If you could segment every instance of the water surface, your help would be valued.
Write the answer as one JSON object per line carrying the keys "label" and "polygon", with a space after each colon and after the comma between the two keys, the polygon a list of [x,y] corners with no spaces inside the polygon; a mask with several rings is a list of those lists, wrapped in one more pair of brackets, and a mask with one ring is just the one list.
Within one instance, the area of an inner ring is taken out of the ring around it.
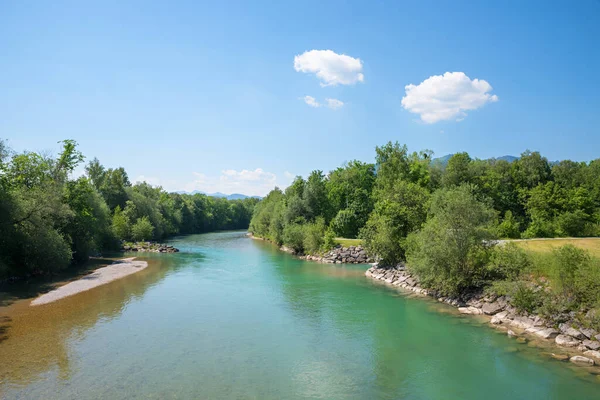
{"label": "water surface", "polygon": [[181,249],[180,253],[145,256],[151,265],[141,272],[84,293],[45,306],[31,307],[23,300],[0,310],[0,397],[8,399],[167,399],[171,398],[236,399],[509,399],[600,399],[600,380],[586,370],[551,361],[538,350],[510,339],[468,317],[456,317],[451,309],[422,299],[409,298],[363,277],[366,266],[325,265],[302,261],[280,252],[269,243],[248,239],[240,231],[178,237],[170,243]]}

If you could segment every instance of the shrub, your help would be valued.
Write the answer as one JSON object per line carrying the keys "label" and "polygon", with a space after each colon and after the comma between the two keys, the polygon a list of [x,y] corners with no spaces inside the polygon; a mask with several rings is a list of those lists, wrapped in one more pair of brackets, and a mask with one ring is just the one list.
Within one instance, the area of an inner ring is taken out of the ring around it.
{"label": "shrub", "polygon": [[553,250],[553,262],[551,271],[553,284],[555,285],[555,289],[565,295],[575,295],[577,291],[577,283],[578,272],[583,269],[588,269],[590,266],[591,259],[587,251],[578,248],[572,245],[566,245]]}
{"label": "shrub", "polygon": [[323,247],[325,231],[325,223],[323,218],[321,216],[313,223],[305,225],[304,229],[304,233],[303,246],[305,251],[310,254],[314,254],[318,252]]}
{"label": "shrub", "polygon": [[146,240],[151,239],[153,234],[154,228],[147,216],[143,216],[145,217],[138,218],[136,222],[131,229],[132,238],[136,241],[142,241]]}
{"label": "shrub", "polygon": [[332,229],[329,228],[325,233],[322,249],[325,251],[329,250],[335,247],[336,245],[335,239],[335,235]]}
{"label": "shrub", "polygon": [[358,224],[359,222],[356,214],[353,210],[349,209],[340,210],[331,223],[331,227],[337,235],[346,238],[352,238],[358,230]]}
{"label": "shrub", "polygon": [[418,275],[424,285],[439,290],[450,295],[459,295],[472,288],[479,287],[484,283],[486,273],[485,269],[490,253],[489,240],[493,238],[495,212],[486,204],[477,200],[470,184],[438,191],[434,194],[430,211],[431,216],[420,232],[409,235],[408,240],[407,258],[410,269]]}
{"label": "shrub", "polygon": [[504,245],[496,245],[492,253],[490,262],[488,266],[490,277],[494,279],[505,279],[513,281],[518,279],[521,274],[525,271],[529,271],[531,268],[532,261],[526,252],[513,243],[508,243]]}
{"label": "shrub", "polygon": [[508,238],[515,239],[520,237],[520,225],[518,221],[514,218],[513,214],[510,210],[506,212],[503,221],[499,224],[498,229],[498,237],[503,238]]}
{"label": "shrub", "polygon": [[530,283],[526,283],[522,281],[518,281],[513,287],[511,295],[512,299],[512,304],[516,307],[519,312],[524,312],[533,313],[536,309],[542,305],[543,300],[543,296],[539,291],[535,291],[532,287]]}
{"label": "shrub", "polygon": [[286,225],[283,231],[283,243],[288,247],[298,253],[302,253],[304,250],[304,229],[302,225],[298,224],[289,224],[291,225]]}

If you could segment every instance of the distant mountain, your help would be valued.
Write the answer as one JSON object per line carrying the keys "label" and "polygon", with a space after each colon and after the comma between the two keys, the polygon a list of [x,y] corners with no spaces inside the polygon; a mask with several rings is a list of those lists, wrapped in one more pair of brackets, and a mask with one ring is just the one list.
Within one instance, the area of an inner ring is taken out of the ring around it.
{"label": "distant mountain", "polygon": [[[444,167],[448,164],[449,159],[453,156],[453,154],[449,154],[442,157],[435,158],[432,160],[432,164],[438,164]],[[509,155],[498,157],[494,159],[498,160],[503,160],[508,162],[511,163],[520,158],[518,157],[517,157]]]}
{"label": "distant mountain", "polygon": [[183,194],[192,194],[190,195],[199,194],[203,194],[210,197],[223,198],[230,200],[240,200],[252,197],[252,198],[263,199],[259,196],[249,196],[244,194],[236,193],[230,194],[228,195],[220,192],[210,193],[203,192],[203,191],[196,190],[191,192],[181,191],[177,191],[174,193]]}

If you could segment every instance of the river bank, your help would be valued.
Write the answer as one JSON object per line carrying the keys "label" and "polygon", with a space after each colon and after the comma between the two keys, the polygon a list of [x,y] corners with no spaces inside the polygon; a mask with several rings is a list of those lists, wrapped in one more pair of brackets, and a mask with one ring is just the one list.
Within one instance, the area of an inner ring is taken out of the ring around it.
{"label": "river bank", "polygon": [[[374,265],[365,272],[365,276],[388,285],[410,291],[423,296],[429,296],[440,302],[456,307],[461,314],[475,315],[484,317],[489,320],[489,326],[506,331],[508,336],[520,341],[526,341],[527,337],[541,340],[547,345],[557,349],[557,353],[548,353],[552,358],[588,367],[593,366],[600,366],[600,334],[592,329],[580,328],[572,322],[559,324],[557,328],[538,315],[518,313],[515,307],[510,304],[510,300],[504,296],[498,297],[487,296],[482,293],[473,293],[465,299],[461,299],[442,296],[435,292],[421,287],[418,278],[414,276],[402,265],[391,268],[382,268]],[[600,368],[594,368],[594,374],[600,374]]]}
{"label": "river bank", "polygon": [[93,272],[81,278],[42,295],[38,297],[31,302],[31,306],[37,306],[47,304],[94,288],[143,270],[149,265],[146,261],[136,261],[134,257],[123,259],[105,267],[99,268]]}
{"label": "river bank", "polygon": [[[361,246],[351,246],[345,247],[339,244],[337,246],[327,251],[317,254],[299,254],[292,249],[284,245],[280,246],[279,249],[284,252],[294,255],[301,259],[311,261],[332,264],[340,264],[344,263],[351,264],[369,264],[375,261],[367,254],[365,249]],[[246,235],[253,239],[266,241],[272,243],[270,240],[255,236],[251,232]]]}

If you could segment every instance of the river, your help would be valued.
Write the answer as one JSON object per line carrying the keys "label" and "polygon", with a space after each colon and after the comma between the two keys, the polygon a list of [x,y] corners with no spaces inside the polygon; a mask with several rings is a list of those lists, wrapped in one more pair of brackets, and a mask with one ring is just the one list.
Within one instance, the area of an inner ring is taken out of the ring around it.
{"label": "river", "polygon": [[452,308],[420,298],[412,298],[363,277],[366,266],[321,264],[303,261],[281,252],[269,243],[247,238],[243,232],[224,232],[175,238],[169,242],[182,252],[140,256],[151,264],[145,270],[106,285],[44,306],[30,307],[27,300],[19,300],[0,309],[0,397],[6,399],[394,399],[600,399],[600,379],[585,370],[549,359],[543,352],[509,338],[474,318],[457,316]]}

